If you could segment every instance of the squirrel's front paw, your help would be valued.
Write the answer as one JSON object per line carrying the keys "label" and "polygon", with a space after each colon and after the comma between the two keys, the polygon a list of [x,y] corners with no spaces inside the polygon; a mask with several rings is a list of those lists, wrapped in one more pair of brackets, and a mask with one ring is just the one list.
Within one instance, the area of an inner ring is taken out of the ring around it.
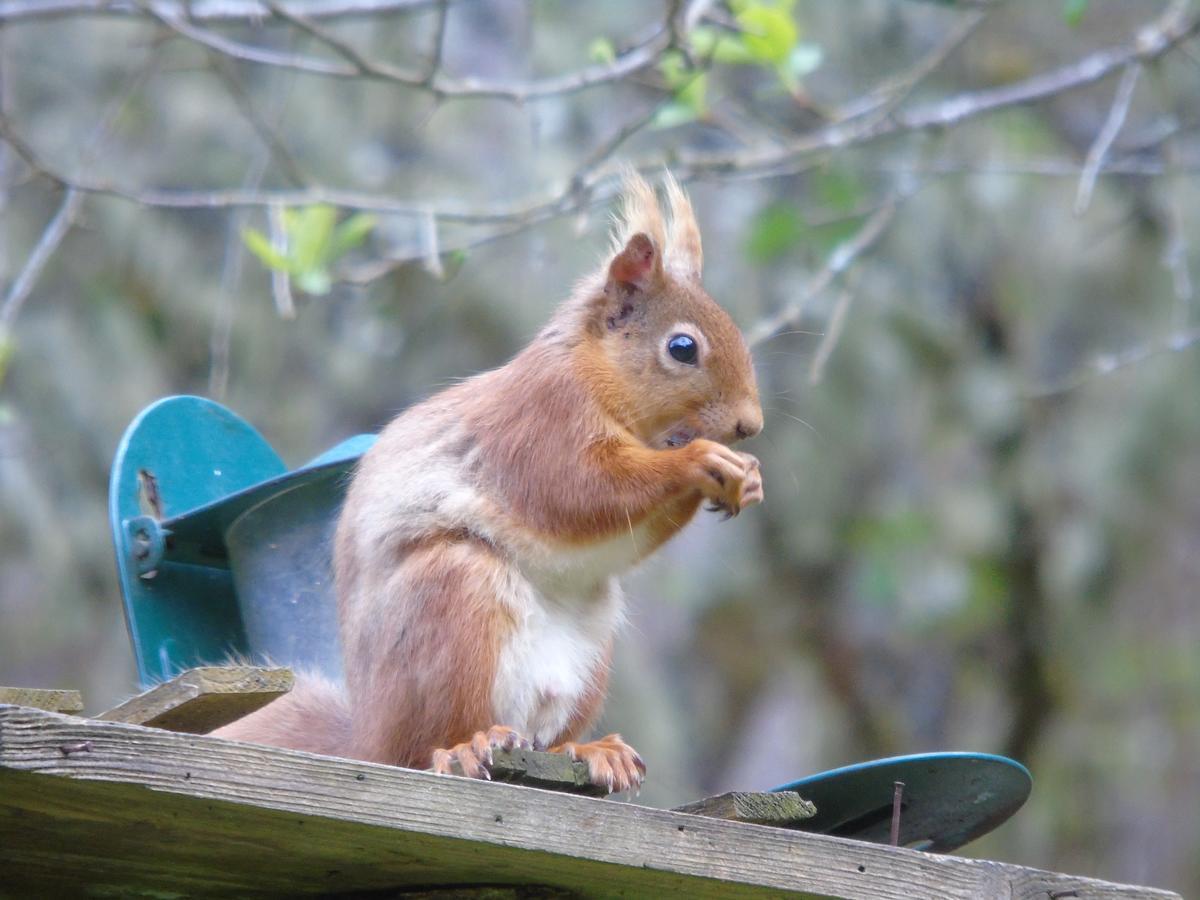
{"label": "squirrel's front paw", "polygon": [[716,442],[700,439],[687,446],[695,458],[697,486],[708,501],[710,510],[724,511],[726,518],[737,515],[743,508],[763,501],[763,490],[760,464],[757,458],[747,453],[736,451]]}
{"label": "squirrel's front paw", "polygon": [[646,772],[646,767],[639,754],[617,734],[611,734],[603,738],[585,743],[568,742],[553,748],[551,752],[565,752],[571,759],[588,763],[590,781],[597,786],[606,788],[611,794],[640,788]]}
{"label": "squirrel's front paw", "polygon": [[506,726],[494,725],[486,731],[478,731],[470,741],[458,744],[448,749],[436,749],[432,755],[432,771],[436,774],[460,774],[467,777],[490,780],[491,776],[487,767],[493,763],[493,749],[513,750],[518,748],[529,749],[532,744],[518,732]]}
{"label": "squirrel's front paw", "polygon": [[763,502],[764,494],[761,465],[758,459],[751,454],[739,452],[740,456],[745,460],[748,470],[746,477],[743,482],[741,505],[743,509],[749,506]]}

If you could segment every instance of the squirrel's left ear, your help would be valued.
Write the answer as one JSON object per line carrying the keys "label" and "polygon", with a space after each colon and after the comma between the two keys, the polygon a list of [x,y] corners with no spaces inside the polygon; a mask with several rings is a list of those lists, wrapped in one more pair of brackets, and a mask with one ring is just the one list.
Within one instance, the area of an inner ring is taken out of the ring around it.
{"label": "squirrel's left ear", "polygon": [[639,308],[641,299],[651,290],[661,285],[664,276],[661,253],[653,239],[644,232],[637,232],[630,237],[624,247],[619,250],[609,263],[604,291],[591,302],[591,323],[600,333],[621,328],[629,317]]}
{"label": "squirrel's left ear", "polygon": [[626,295],[645,290],[653,286],[662,275],[662,262],[661,255],[650,236],[642,232],[633,235],[624,247],[613,259],[609,266],[606,293],[618,292]]}

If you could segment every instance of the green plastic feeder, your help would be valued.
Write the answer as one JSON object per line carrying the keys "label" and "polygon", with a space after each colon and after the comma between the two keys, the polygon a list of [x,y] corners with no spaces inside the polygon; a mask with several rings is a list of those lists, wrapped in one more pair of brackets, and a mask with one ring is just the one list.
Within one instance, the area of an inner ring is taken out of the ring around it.
{"label": "green plastic feeder", "polygon": [[291,472],[254,428],[223,406],[201,397],[177,396],[160,400],[143,411],[129,426],[118,448],[110,479],[110,517],[126,617],[141,682],[145,686],[197,665],[218,664],[234,657],[321,670],[335,678],[341,671],[330,569],[332,534],[351,468],[375,439],[371,434],[354,437]]}

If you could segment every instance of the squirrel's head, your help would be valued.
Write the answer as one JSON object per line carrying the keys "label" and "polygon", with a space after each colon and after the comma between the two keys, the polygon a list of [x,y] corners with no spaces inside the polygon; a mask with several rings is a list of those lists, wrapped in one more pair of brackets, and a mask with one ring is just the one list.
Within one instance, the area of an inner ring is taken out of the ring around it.
{"label": "squirrel's head", "polygon": [[611,255],[600,277],[590,282],[584,314],[589,346],[599,351],[597,359],[608,387],[609,407],[636,436],[655,447],[679,446],[700,437],[728,444],[760,432],[763,421],[752,360],[743,336],[728,314],[710,297],[701,284],[702,249],[699,230],[689,200],[672,177],[666,179],[670,216],[666,220],[652,188],[639,175],[626,178],[624,205],[615,230]]}

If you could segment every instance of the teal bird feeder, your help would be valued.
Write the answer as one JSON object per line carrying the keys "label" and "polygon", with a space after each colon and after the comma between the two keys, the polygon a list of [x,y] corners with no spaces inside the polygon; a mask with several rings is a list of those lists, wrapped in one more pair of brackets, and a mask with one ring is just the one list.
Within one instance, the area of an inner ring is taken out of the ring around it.
{"label": "teal bird feeder", "polygon": [[142,685],[146,686],[198,665],[219,664],[233,657],[321,670],[335,678],[341,672],[331,577],[331,539],[349,475],[357,459],[375,440],[371,434],[351,438],[292,471],[253,427],[220,404],[195,396],[174,396],[151,405],[132,422],[121,440],[111,473],[109,507],[126,618]]}

